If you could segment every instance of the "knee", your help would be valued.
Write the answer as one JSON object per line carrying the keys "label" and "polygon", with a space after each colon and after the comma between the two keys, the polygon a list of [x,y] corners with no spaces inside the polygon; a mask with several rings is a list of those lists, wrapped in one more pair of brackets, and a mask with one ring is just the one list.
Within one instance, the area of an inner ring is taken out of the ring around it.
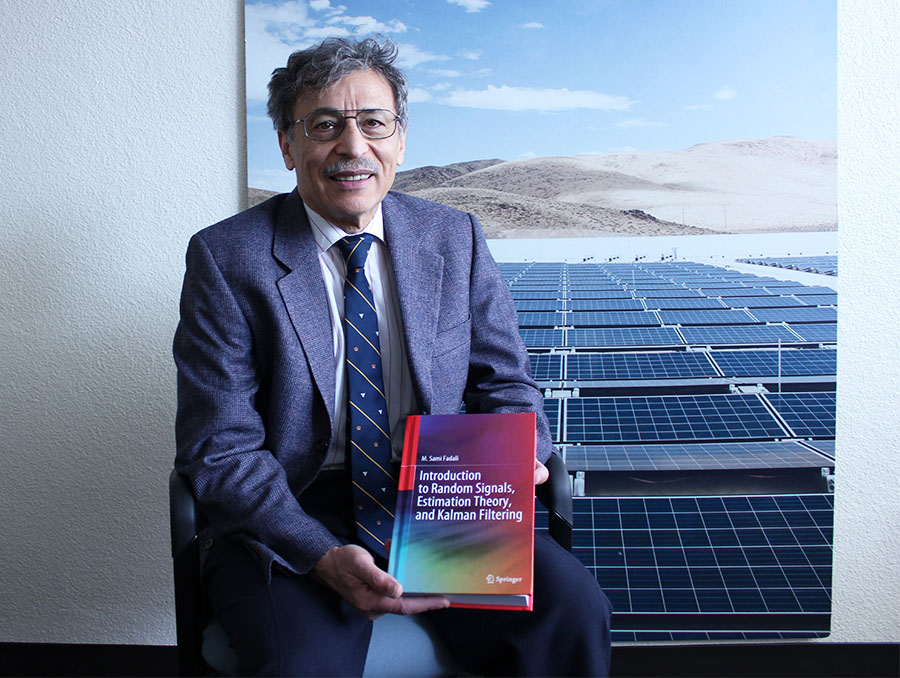
{"label": "knee", "polygon": [[584,565],[568,552],[560,548],[558,552],[552,553],[548,562],[539,565],[537,557],[535,564],[535,606],[543,598],[569,620],[572,625],[582,623],[608,630],[612,609],[610,602],[594,576]]}
{"label": "knee", "polygon": [[592,627],[601,628],[605,631],[609,629],[612,610],[610,602],[595,578],[579,562],[572,566],[581,570],[576,577],[570,577],[568,585],[558,584],[553,587],[549,595],[553,598],[560,611],[572,626],[580,625],[584,628]]}

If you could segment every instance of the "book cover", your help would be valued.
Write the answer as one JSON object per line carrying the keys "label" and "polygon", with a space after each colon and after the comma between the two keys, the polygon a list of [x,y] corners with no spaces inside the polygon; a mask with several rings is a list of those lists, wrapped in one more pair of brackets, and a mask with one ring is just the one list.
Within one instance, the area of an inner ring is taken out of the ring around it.
{"label": "book cover", "polygon": [[405,594],[446,594],[453,607],[481,607],[522,610],[531,610],[534,538],[534,463],[536,448],[536,422],[535,413],[504,413],[496,414],[412,415],[407,420],[388,572],[402,584]]}

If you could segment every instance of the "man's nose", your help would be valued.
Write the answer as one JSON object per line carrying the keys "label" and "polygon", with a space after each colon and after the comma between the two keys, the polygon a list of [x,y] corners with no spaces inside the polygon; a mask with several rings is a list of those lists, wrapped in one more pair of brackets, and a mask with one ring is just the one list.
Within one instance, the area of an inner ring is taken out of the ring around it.
{"label": "man's nose", "polygon": [[336,140],[335,150],[339,153],[351,157],[358,157],[364,154],[368,148],[368,139],[361,132],[359,128],[355,117],[348,117],[345,121],[345,126]]}

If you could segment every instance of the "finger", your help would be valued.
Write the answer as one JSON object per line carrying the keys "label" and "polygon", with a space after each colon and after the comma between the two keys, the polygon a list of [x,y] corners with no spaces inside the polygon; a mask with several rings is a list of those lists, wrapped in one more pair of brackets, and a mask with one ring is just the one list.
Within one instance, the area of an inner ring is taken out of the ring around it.
{"label": "finger", "polygon": [[384,605],[383,610],[390,613],[404,615],[416,614],[422,612],[433,610],[449,608],[450,602],[446,597],[440,596],[416,596],[396,599],[386,599]]}
{"label": "finger", "polygon": [[377,567],[368,573],[369,578],[365,580],[374,591],[392,599],[397,599],[403,594],[402,585],[393,577]]}
{"label": "finger", "polygon": [[360,548],[361,554],[353,561],[353,574],[374,592],[392,598],[398,598],[402,593],[402,587],[396,579],[376,565],[370,554]]}
{"label": "finger", "polygon": [[535,459],[534,478],[534,482],[536,485],[541,484],[545,482],[549,479],[549,470],[542,463]]}

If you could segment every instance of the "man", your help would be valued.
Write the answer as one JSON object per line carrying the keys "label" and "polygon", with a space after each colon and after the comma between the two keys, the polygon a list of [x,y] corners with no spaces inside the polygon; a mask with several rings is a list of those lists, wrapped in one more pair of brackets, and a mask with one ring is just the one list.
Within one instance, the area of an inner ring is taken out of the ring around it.
{"label": "man", "polygon": [[[455,414],[464,401],[468,412],[538,412],[536,484],[547,479],[543,463],[553,451],[539,391],[528,375],[528,359],[518,333],[514,308],[474,216],[389,191],[404,154],[407,116],[405,77],[393,64],[397,51],[389,42],[328,40],[295,55],[271,77],[269,107],[286,167],[296,172],[298,188],[198,233],[191,241],[174,350],[179,376],[176,467],[190,478],[198,501],[211,524],[204,571],[213,612],[226,629],[243,673],[261,675],[361,675],[374,617],[386,614],[426,613],[460,664],[471,672],[504,675],[601,675],[608,667],[608,603],[593,577],[567,552],[548,539],[536,538],[534,612],[447,610],[445,597],[402,598],[400,584],[385,572],[384,534],[362,517],[355,466],[359,426],[348,427],[359,408],[346,393],[359,368],[353,363],[359,330],[344,313],[344,295],[358,292],[377,315],[372,347],[373,390],[385,396],[382,450],[397,463],[406,415],[413,413]],[[361,236],[369,255],[350,265]]]}

